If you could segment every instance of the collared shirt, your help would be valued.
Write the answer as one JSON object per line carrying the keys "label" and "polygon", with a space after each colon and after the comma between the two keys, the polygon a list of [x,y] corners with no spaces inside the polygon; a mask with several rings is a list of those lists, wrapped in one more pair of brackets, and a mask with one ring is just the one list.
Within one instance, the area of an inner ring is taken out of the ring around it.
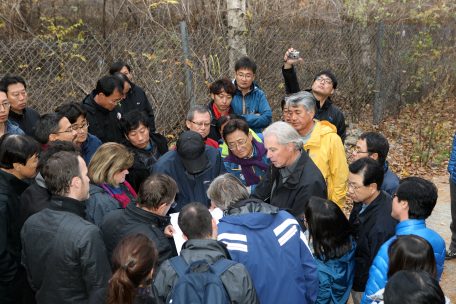
{"label": "collared shirt", "polygon": [[280,174],[282,177],[283,182],[284,184],[296,167],[299,159],[300,159],[302,152],[302,150],[301,150],[299,155],[293,163],[287,167],[286,167],[279,169]]}
{"label": "collared shirt", "polygon": [[360,214],[370,205],[368,204],[363,204],[362,208],[359,213]]}

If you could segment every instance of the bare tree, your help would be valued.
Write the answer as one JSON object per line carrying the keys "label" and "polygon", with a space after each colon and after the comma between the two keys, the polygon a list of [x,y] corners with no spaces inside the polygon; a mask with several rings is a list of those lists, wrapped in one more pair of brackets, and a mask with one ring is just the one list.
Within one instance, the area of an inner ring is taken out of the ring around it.
{"label": "bare tree", "polygon": [[230,71],[234,71],[235,62],[239,57],[247,55],[246,48],[246,39],[244,33],[246,30],[245,20],[246,6],[246,0],[227,0],[228,24],[229,53],[229,65]]}

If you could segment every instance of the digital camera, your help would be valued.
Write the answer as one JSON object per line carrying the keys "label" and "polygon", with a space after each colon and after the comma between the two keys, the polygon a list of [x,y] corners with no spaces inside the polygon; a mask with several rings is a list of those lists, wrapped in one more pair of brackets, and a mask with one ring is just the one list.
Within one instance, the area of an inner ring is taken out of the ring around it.
{"label": "digital camera", "polygon": [[300,53],[298,52],[290,52],[288,58],[289,59],[299,59],[300,57]]}

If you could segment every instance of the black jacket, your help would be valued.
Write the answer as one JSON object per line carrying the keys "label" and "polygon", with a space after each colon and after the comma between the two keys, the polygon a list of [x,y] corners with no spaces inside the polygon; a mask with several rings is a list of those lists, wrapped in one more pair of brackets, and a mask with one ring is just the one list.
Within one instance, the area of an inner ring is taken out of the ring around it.
{"label": "black jacket", "polygon": [[[128,169],[129,173],[126,177],[127,182],[131,185],[136,192],[138,192],[141,182],[145,179],[153,172],[147,169],[143,161],[138,152],[139,152],[144,156],[146,156],[150,150],[140,149],[132,145],[129,140],[124,140],[123,143],[126,146],[130,148],[135,152],[134,159],[134,163],[131,168]],[[160,134],[151,132],[149,135],[150,139],[156,144],[159,155],[160,156],[168,152],[168,147],[166,138]],[[153,157],[151,154],[149,157]]]}
{"label": "black jacket", "polygon": [[170,224],[170,217],[166,216],[160,216],[151,212],[146,211],[136,206],[136,202],[128,204],[126,208],[111,211],[105,215],[100,225],[100,228],[103,234],[103,238],[107,251],[108,260],[111,262],[111,257],[114,250],[120,240],[129,235],[140,232],[146,234],[154,243],[159,254],[159,264],[172,257],[172,248],[168,239],[164,234],[163,229]]}
{"label": "black jacket", "polygon": [[22,131],[27,135],[31,136],[35,138],[35,128],[37,123],[40,119],[40,114],[35,110],[29,107],[25,107],[23,111],[23,114],[18,114],[12,111],[9,112],[8,119],[17,123]]}
{"label": "black jacket", "polygon": [[[221,135],[219,131],[217,130],[216,125],[218,121],[218,119],[215,114],[213,108],[213,106],[214,100],[211,100],[207,107],[208,107],[209,110],[211,114],[212,118],[210,129],[210,133],[209,133],[208,137],[218,142],[221,138]],[[227,115],[232,114],[237,114],[234,110],[232,106],[231,105]]]}
{"label": "black jacket", "polygon": [[[268,170],[261,181],[256,187],[252,197],[260,199],[268,203],[281,209],[289,209],[290,212],[297,220],[305,232],[306,229],[302,220],[301,222],[301,216],[304,212],[305,206],[308,200],[311,196],[315,196],[327,199],[327,187],[324,179],[319,169],[305,152],[301,152],[301,155],[294,170],[288,179],[281,186],[277,187],[280,175],[279,169],[270,163]],[[271,194],[274,185],[274,192]]]}
{"label": "black jacket", "polygon": [[[134,304],[156,304],[155,300],[152,296],[148,295],[146,290],[142,289],[135,289],[135,293],[136,295],[135,299]],[[87,304],[105,304],[107,303],[107,299],[106,288],[102,288],[91,295]]]}
{"label": "black jacket", "polygon": [[30,217],[22,228],[21,235],[23,249],[22,256],[22,263],[26,269],[30,285],[36,293],[37,304],[66,304],[86,304],[91,293],[107,285],[112,273],[106,256],[106,252],[101,233],[98,227],[82,218],[85,207],[84,203],[69,197],[53,196],[50,207]]}
{"label": "black jacket", "polygon": [[[333,105],[333,101],[329,98],[324,102],[323,107],[320,107],[320,103],[318,100],[316,103],[316,107],[315,118],[319,120],[327,121],[333,124],[337,129],[337,134],[341,137],[343,144],[346,136],[346,130],[345,119],[343,113],[337,107]],[[287,95],[301,91],[299,85],[294,67],[285,70],[282,66],[282,71],[285,83],[286,93]],[[312,92],[312,90],[308,88],[307,92]]]}
{"label": "black jacket", "polygon": [[130,82],[130,90],[127,92],[126,97],[120,104],[123,111],[123,113],[127,113],[132,110],[137,110],[145,112],[149,119],[149,127],[151,132],[155,132],[156,128],[155,127],[155,118],[153,110],[147,97],[143,89],[140,87]]}
{"label": "black jacket", "polygon": [[48,191],[44,183],[44,180],[39,172],[32,183],[23,193],[20,200],[21,227],[21,229],[27,219],[34,214],[37,213],[46,208],[48,208],[51,202],[51,198],[52,194]]}
{"label": "black jacket", "polygon": [[[221,280],[233,304],[255,304],[259,303],[257,293],[250,275],[244,265],[238,263],[227,269],[220,277]],[[213,265],[222,258],[232,259],[226,247],[226,245],[218,241],[210,239],[192,239],[185,242],[182,247],[181,256],[188,265],[196,261],[203,260],[208,262]],[[153,288],[157,303],[161,304],[166,302],[166,298],[173,288],[178,276],[169,262],[165,261],[161,266],[155,280]],[[195,272],[208,272],[208,265],[199,265],[192,269]]]}
{"label": "black jacket", "polygon": [[371,202],[365,210],[360,214],[363,204],[360,202],[355,202],[349,218],[349,220],[353,225],[356,231],[357,242],[357,246],[355,254],[355,274],[353,286],[353,290],[360,292],[364,292],[369,276],[369,270],[376,255],[381,246],[389,239],[395,235],[395,228],[398,221],[391,217],[392,207],[392,199],[390,195],[384,191],[380,191],[380,193],[375,200]]}
{"label": "black jacket", "polygon": [[88,132],[97,137],[102,143],[111,142],[115,142],[119,143],[123,140],[124,136],[122,132],[118,123],[123,113],[122,109],[117,105],[111,112],[107,109],[102,107],[96,103],[93,97],[93,91],[91,94],[87,95],[81,104],[87,111],[87,120],[89,124]]}
{"label": "black jacket", "polygon": [[21,249],[20,226],[20,196],[29,185],[15,176],[0,169],[0,298],[2,303],[13,303],[9,299],[21,299],[21,289],[14,288],[16,292],[9,288],[4,288],[8,286],[21,286]]}

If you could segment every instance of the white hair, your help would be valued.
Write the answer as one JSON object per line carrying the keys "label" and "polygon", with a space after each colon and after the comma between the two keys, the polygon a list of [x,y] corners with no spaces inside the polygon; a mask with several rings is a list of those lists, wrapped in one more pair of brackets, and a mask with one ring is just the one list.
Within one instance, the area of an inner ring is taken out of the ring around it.
{"label": "white hair", "polygon": [[207,196],[213,202],[215,206],[220,208],[224,210],[228,210],[231,206],[240,201],[248,199],[250,195],[247,189],[242,182],[233,175],[228,173],[219,176],[213,180],[207,192]]}
{"label": "white hair", "polygon": [[293,143],[294,147],[294,150],[301,150],[303,146],[303,141],[301,137],[297,131],[293,127],[288,124],[284,122],[279,121],[272,124],[263,131],[264,138],[271,135],[276,135],[278,143],[283,146],[287,146],[289,143]]}
{"label": "white hair", "polygon": [[305,109],[308,114],[313,110],[315,110],[316,104],[316,99],[312,93],[306,91],[302,91],[297,93],[286,96],[285,98],[287,109],[290,106],[296,107],[300,105]]}

